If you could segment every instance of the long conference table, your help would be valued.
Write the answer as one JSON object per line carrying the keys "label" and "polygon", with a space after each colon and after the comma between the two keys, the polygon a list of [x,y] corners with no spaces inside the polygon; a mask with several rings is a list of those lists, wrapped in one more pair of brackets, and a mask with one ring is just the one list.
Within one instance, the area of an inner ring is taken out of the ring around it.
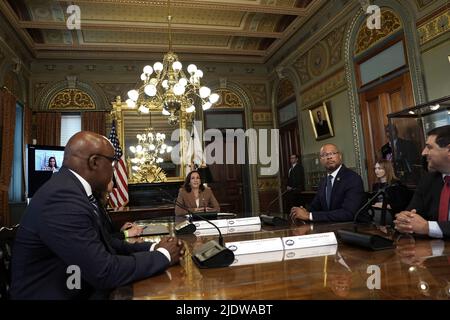
{"label": "long conference table", "polygon": [[[178,237],[185,242],[187,252],[180,264],[168,268],[166,272],[134,283],[120,299],[153,300],[289,300],[346,299],[419,299],[450,300],[450,241],[439,240],[407,235],[399,235],[376,226],[360,226],[357,231],[381,235],[394,240],[394,248],[374,251],[342,243],[338,238],[338,244],[334,247],[323,248],[319,247],[305,249],[296,257],[289,256],[284,252],[275,252],[249,256],[235,256],[235,262],[230,267],[211,269],[199,269],[191,258],[193,248],[210,240],[217,239],[215,235],[206,236],[186,235]],[[340,229],[353,230],[353,225],[348,223],[336,223],[332,224],[309,224],[278,227],[262,225],[259,231],[237,233],[224,235],[225,243],[229,242],[333,232]],[[128,241],[159,241],[161,235],[142,238],[133,238]],[[165,224],[173,231],[174,220]]]}

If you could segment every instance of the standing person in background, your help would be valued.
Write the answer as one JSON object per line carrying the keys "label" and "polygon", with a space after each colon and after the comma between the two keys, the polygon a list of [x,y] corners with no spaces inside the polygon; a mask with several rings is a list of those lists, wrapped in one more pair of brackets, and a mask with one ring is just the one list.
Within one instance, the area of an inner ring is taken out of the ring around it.
{"label": "standing person in background", "polygon": [[288,177],[286,191],[288,191],[285,196],[284,207],[284,212],[288,214],[290,209],[294,206],[303,205],[302,201],[301,192],[304,191],[305,187],[304,171],[303,166],[299,162],[299,158],[297,154],[290,154],[290,168],[288,172]]}
{"label": "standing person in background", "polygon": [[210,188],[204,186],[202,182],[201,177],[198,171],[191,171],[186,177],[183,187],[179,191],[177,202],[179,204],[185,208],[182,208],[176,204],[175,207],[175,215],[183,215],[188,214],[186,207],[190,211],[195,212],[220,211],[220,207],[219,204]]}

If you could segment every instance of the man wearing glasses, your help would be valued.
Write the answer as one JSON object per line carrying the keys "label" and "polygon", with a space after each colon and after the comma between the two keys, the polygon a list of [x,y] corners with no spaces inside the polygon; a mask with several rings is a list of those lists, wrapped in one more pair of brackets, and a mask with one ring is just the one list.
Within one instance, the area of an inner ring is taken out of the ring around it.
{"label": "man wearing glasses", "polygon": [[40,188],[31,201],[23,217],[17,233],[12,254],[12,274],[11,297],[15,299],[98,299],[107,298],[111,290],[161,272],[171,265],[178,263],[184,252],[182,242],[173,237],[164,238],[158,243],[147,242],[131,244],[110,236],[104,228],[104,217],[99,210],[99,205],[92,194],[105,192],[112,177],[116,162],[114,147],[105,137],[92,132],[83,131],[74,135],[68,142],[65,148],[63,166],[51,179]]}
{"label": "man wearing glasses", "polygon": [[309,211],[305,208],[301,207],[293,207],[291,210],[291,218],[293,221],[297,220],[319,222],[338,222],[351,221],[354,219],[354,215],[363,204],[365,196],[362,179],[357,173],[345,167],[342,163],[342,155],[335,144],[324,144],[320,150],[320,159],[321,165],[325,167],[327,174],[325,178],[320,181],[318,190],[310,206]]}

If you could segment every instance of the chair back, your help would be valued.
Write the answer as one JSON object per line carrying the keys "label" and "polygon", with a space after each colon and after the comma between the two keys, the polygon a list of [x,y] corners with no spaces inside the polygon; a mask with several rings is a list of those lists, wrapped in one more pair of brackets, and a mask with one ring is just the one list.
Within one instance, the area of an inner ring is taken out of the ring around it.
{"label": "chair back", "polygon": [[0,230],[0,300],[5,300],[9,299],[9,290],[11,282],[11,253],[14,240],[19,224],[11,227],[1,227]]}

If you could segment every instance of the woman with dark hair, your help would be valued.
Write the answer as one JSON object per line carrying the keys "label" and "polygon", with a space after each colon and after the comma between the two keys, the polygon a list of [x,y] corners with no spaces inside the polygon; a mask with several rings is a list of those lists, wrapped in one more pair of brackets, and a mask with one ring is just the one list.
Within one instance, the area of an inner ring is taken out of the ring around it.
{"label": "woman with dark hair", "polygon": [[48,160],[48,164],[45,170],[49,171],[58,172],[59,168],[57,165],[56,158],[54,156],[50,156]]}
{"label": "woman with dark hair", "polygon": [[[219,204],[210,188],[204,186],[202,182],[201,177],[198,171],[191,171],[186,177],[183,187],[179,191],[177,202],[178,203],[193,212],[220,211],[220,207]],[[183,215],[188,213],[187,210],[176,205],[175,208],[175,215]]]}

